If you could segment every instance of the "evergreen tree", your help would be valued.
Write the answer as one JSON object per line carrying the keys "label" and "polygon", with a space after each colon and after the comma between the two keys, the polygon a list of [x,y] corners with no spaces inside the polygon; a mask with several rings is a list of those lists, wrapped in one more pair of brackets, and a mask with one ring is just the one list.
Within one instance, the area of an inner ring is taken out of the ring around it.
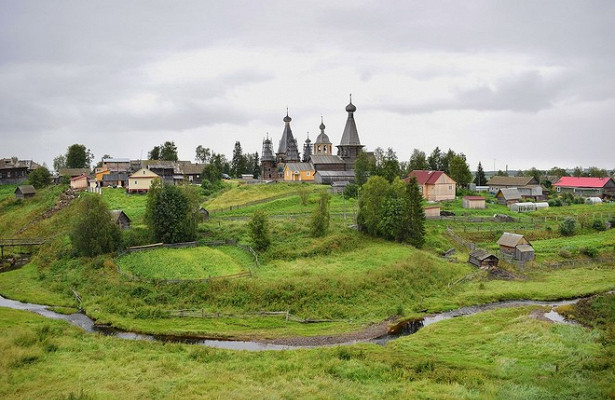
{"label": "evergreen tree", "polygon": [[383,155],[380,162],[377,166],[374,174],[384,177],[390,184],[395,178],[400,176],[401,170],[397,156],[395,152],[390,148],[388,148],[386,154]]}
{"label": "evergreen tree", "polygon": [[407,208],[405,194],[405,182],[398,178],[396,178],[389,186],[387,190],[383,195],[383,199],[381,203],[380,216],[378,226],[378,235],[387,239],[402,242],[406,236],[406,231],[404,225],[404,218]]}
{"label": "evergreen tree", "polygon": [[237,178],[240,178],[242,174],[246,172],[246,161],[243,155],[241,145],[239,141],[236,141],[234,147],[232,159],[231,164],[231,175]]}
{"label": "evergreen tree", "polygon": [[248,225],[250,237],[255,250],[260,251],[264,251],[268,249],[271,244],[270,231],[269,226],[268,219],[265,213],[261,210],[254,211],[254,213]]}
{"label": "evergreen tree", "polygon": [[326,235],[329,227],[330,220],[329,205],[329,201],[330,197],[328,193],[322,192],[319,198],[318,206],[315,210],[312,216],[311,223],[311,232],[313,237],[322,237]]}
{"label": "evergreen tree", "polygon": [[159,160],[160,158],[160,146],[156,146],[149,152],[148,153],[148,159],[151,160]]}
{"label": "evergreen tree", "polygon": [[423,198],[415,177],[412,177],[406,187],[406,198],[407,210],[404,216],[404,222],[405,232],[407,232],[407,240],[414,246],[421,249],[425,242],[425,216],[423,206]]}
{"label": "evergreen tree", "polygon": [[381,213],[383,198],[383,193],[387,193],[389,188],[389,184],[385,178],[376,175],[370,177],[360,190],[359,195],[359,210],[357,218],[357,223],[360,230],[364,231],[373,236],[378,236],[379,232],[379,222],[381,217]]}
{"label": "evergreen tree", "polygon": [[429,166],[429,169],[433,171],[441,171],[442,169],[442,157],[441,150],[437,147],[436,147],[427,159],[427,162]]}
{"label": "evergreen tree", "polygon": [[474,179],[474,183],[478,186],[485,186],[487,181],[481,162],[479,162],[476,174]]}
{"label": "evergreen tree", "polygon": [[79,255],[90,257],[111,252],[119,248],[121,243],[121,233],[117,225],[113,223],[111,216],[106,204],[99,195],[85,195],[79,199],[76,205],[76,217],[69,235],[74,249]]}
{"label": "evergreen tree", "polygon": [[255,152],[254,154],[252,166],[251,166],[253,177],[254,179],[258,179],[260,177],[261,173],[260,161],[258,152]]}

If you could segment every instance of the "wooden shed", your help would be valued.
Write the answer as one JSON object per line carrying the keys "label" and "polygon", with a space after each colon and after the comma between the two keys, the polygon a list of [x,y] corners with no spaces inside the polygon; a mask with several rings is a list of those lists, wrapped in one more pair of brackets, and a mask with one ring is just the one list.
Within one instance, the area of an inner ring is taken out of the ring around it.
{"label": "wooden shed", "polygon": [[208,210],[202,207],[200,207],[199,210],[199,212],[203,221],[208,221],[210,217],[210,214]]}
{"label": "wooden shed", "polygon": [[465,209],[485,209],[486,207],[486,201],[484,197],[480,196],[464,196],[462,199],[462,207]]}
{"label": "wooden shed", "polygon": [[36,189],[31,185],[21,185],[16,188],[14,193],[16,198],[21,199],[29,198],[33,197],[36,193]]}
{"label": "wooden shed", "polygon": [[516,248],[521,245],[531,245],[529,241],[522,235],[513,233],[509,233],[505,232],[500,238],[497,243],[500,247],[501,253],[515,257]]}
{"label": "wooden shed", "polygon": [[70,184],[71,189],[78,190],[83,190],[88,188],[89,182],[89,177],[86,175],[80,175],[80,176],[72,178],[71,177]]}
{"label": "wooden shed", "polygon": [[113,222],[122,230],[129,229],[131,221],[129,217],[121,210],[114,210],[110,211]]}
{"label": "wooden shed", "polygon": [[506,188],[504,189],[500,189],[495,196],[499,204],[505,205],[509,205],[514,203],[518,203],[522,198],[521,194],[517,188]]}
{"label": "wooden shed", "polygon": [[428,206],[424,207],[424,211],[426,219],[427,218],[436,218],[440,217],[440,213],[441,207],[438,205],[430,205],[432,206]]}
{"label": "wooden shed", "polygon": [[535,258],[535,253],[533,247],[530,245],[518,245],[515,249],[515,253],[514,258],[515,260],[524,261],[533,261]]}
{"label": "wooden shed", "polygon": [[493,254],[481,249],[477,249],[470,252],[468,262],[480,268],[484,268],[495,267],[498,265],[499,259]]}

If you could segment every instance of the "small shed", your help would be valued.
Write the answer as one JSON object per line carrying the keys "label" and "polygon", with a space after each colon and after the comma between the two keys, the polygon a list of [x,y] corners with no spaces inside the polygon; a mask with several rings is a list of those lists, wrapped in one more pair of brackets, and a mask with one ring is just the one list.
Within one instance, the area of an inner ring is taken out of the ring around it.
{"label": "small shed", "polygon": [[70,185],[71,189],[76,190],[80,190],[87,189],[89,184],[89,179],[87,175],[81,175],[76,177],[75,177],[70,180]]}
{"label": "small shed", "polygon": [[36,189],[31,185],[21,185],[16,188],[14,193],[16,198],[20,199],[24,199],[33,197],[36,193]]}
{"label": "small shed", "polygon": [[485,209],[486,207],[486,201],[484,197],[480,196],[464,196],[462,199],[462,207],[465,209]]}
{"label": "small shed", "polygon": [[508,206],[509,210],[513,211],[514,212],[527,212],[536,211],[537,208],[535,203],[527,202],[523,202],[525,203],[517,203],[509,204]]}
{"label": "small shed", "polygon": [[498,265],[499,259],[493,254],[481,249],[477,249],[470,252],[468,262],[480,268],[484,268],[495,267]]}
{"label": "small shed", "polygon": [[496,195],[496,198],[499,204],[506,205],[517,203],[521,200],[522,197],[521,194],[517,188],[505,188],[499,190]]}
{"label": "small shed", "polygon": [[430,205],[432,206],[428,206],[424,207],[424,211],[426,219],[427,218],[436,218],[440,217],[441,206],[437,205]]}
{"label": "small shed", "polygon": [[603,201],[602,200],[600,197],[587,197],[585,201],[586,204],[602,204]]}
{"label": "small shed", "polygon": [[210,214],[208,210],[202,207],[200,207],[199,210],[199,212],[201,216],[203,221],[208,221],[210,217]]}
{"label": "small shed", "polygon": [[121,230],[129,229],[131,221],[129,217],[121,210],[113,210],[111,211],[110,211],[113,223],[114,222]]}
{"label": "small shed", "polygon": [[505,232],[500,238],[497,243],[500,247],[501,252],[506,255],[515,256],[516,248],[521,245],[531,245],[529,241],[522,235],[518,234]]}
{"label": "small shed", "polygon": [[515,249],[514,259],[516,260],[523,261],[533,261],[535,258],[535,254],[534,250],[532,246],[528,244],[529,245],[518,245]]}

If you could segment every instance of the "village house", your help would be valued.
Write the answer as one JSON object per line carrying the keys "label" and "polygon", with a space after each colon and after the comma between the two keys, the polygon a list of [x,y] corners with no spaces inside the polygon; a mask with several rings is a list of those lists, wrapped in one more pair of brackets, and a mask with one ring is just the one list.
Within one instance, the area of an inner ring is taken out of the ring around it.
{"label": "village house", "polygon": [[128,193],[140,193],[149,191],[152,183],[155,179],[161,179],[158,175],[152,171],[146,168],[142,168],[136,172],[129,177],[128,182],[126,189]]}
{"label": "village house", "polygon": [[525,176],[519,177],[497,176],[493,176],[486,185],[489,186],[489,192],[493,194],[497,193],[501,189],[512,188],[516,188],[528,186],[539,186],[540,182],[534,177],[527,177]]}
{"label": "village house", "polygon": [[131,171],[131,163],[130,159],[118,158],[103,158],[101,164],[101,169],[106,169],[113,173],[125,173]]}
{"label": "village house", "polygon": [[486,200],[484,197],[480,196],[464,196],[462,199],[462,207],[465,209],[485,209],[486,207]]}
{"label": "village house", "polygon": [[40,165],[30,160],[19,160],[16,158],[5,158],[0,160],[0,184],[19,184],[26,181],[28,174],[35,169],[40,167]]}
{"label": "village house", "polygon": [[70,179],[70,185],[71,189],[76,190],[86,190],[89,186],[89,176],[84,174]]}
{"label": "village house", "polygon": [[470,252],[468,262],[480,268],[484,268],[497,267],[499,260],[497,256],[484,250],[476,249]]}
{"label": "village house", "polygon": [[561,177],[553,186],[557,193],[571,193],[577,196],[588,197],[613,198],[615,197],[615,180],[610,177],[599,178],[597,177]]}
{"label": "village house", "polygon": [[130,228],[131,221],[129,217],[121,210],[112,210],[110,211],[112,222],[120,228],[120,229],[125,230]]}
{"label": "village house", "polygon": [[14,192],[16,198],[19,199],[25,199],[33,197],[36,193],[36,189],[31,185],[21,185],[16,188]]}
{"label": "village house", "polygon": [[441,171],[414,170],[409,173],[408,178],[405,179],[406,183],[409,183],[411,178],[415,177],[418,185],[423,197],[428,201],[435,201],[454,200],[456,192],[456,182],[445,173]]}
{"label": "village house", "polygon": [[284,181],[302,182],[305,181],[314,181],[314,169],[311,163],[305,162],[299,163],[286,163],[284,169]]}

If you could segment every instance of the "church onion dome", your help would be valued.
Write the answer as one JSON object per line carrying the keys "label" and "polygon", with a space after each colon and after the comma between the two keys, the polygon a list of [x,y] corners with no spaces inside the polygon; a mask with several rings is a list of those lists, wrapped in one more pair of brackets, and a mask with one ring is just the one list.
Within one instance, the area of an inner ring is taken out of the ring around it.
{"label": "church onion dome", "polygon": [[331,143],[328,137],[325,133],[324,130],[325,130],[325,126],[323,121],[323,117],[321,115],[321,123],[319,127],[321,132],[317,137],[315,143],[316,144],[331,144]]}
{"label": "church onion dome", "polygon": [[283,119],[284,122],[287,123],[288,123],[292,121],[292,118],[287,114]]}
{"label": "church onion dome", "polygon": [[325,126],[323,121],[322,120],[321,118],[321,123],[319,127],[319,129],[323,132],[324,132]]}
{"label": "church onion dome", "polygon": [[351,101],[346,107],[346,111],[350,113],[352,113],[356,111],[356,106],[353,105]]}

